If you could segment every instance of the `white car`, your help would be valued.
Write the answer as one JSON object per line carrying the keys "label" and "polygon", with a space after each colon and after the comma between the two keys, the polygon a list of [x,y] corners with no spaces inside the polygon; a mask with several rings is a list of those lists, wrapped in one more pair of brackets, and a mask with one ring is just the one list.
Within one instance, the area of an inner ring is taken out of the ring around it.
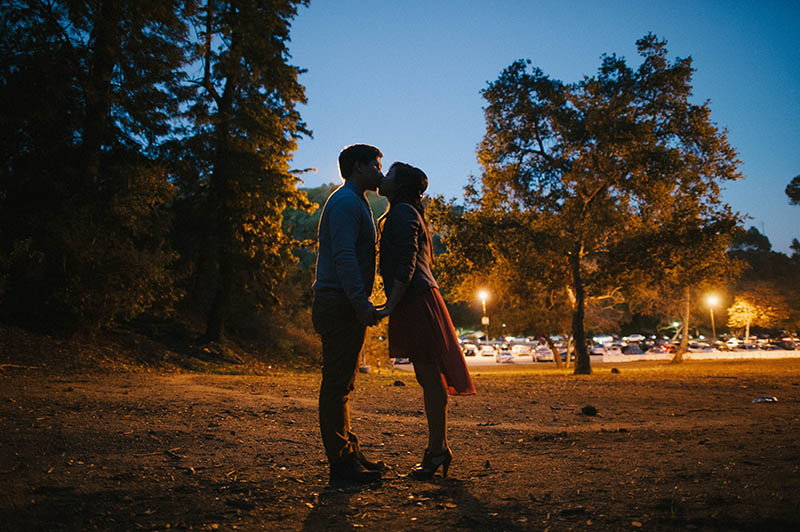
{"label": "white car", "polygon": [[465,343],[464,345],[463,343],[462,349],[464,356],[474,356],[476,355],[478,351],[478,347],[474,344],[469,343]]}
{"label": "white car", "polygon": [[545,345],[537,346],[532,356],[534,361],[541,362],[550,361],[554,361],[553,353],[549,347]]}
{"label": "white car", "polygon": [[480,350],[479,351],[481,356],[493,356],[497,353],[496,352],[493,346],[486,344],[488,345],[484,345],[480,346]]}
{"label": "white car", "polygon": [[594,344],[590,349],[590,355],[603,355],[605,351],[605,349],[604,345],[600,344]]}
{"label": "white car", "polygon": [[592,338],[593,342],[597,344],[603,345],[612,343],[615,339],[613,336],[609,335],[597,335]]}
{"label": "white car", "polygon": [[640,334],[633,334],[626,337],[623,337],[623,341],[628,342],[640,342],[646,339],[646,337]]}
{"label": "white car", "polygon": [[523,356],[531,354],[531,346],[526,344],[516,344],[511,346],[511,353],[515,356]]}
{"label": "white car", "polygon": [[509,363],[513,361],[514,356],[511,351],[507,346],[504,345],[499,347],[496,351],[496,363]]}
{"label": "white car", "polygon": [[623,354],[622,349],[622,347],[618,345],[608,345],[604,346],[604,355],[621,355]]}

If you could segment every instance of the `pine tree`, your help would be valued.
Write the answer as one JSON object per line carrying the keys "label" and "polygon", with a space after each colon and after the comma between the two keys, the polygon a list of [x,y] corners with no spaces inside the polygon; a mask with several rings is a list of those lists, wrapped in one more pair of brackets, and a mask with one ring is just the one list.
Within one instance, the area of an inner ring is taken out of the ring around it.
{"label": "pine tree", "polygon": [[46,315],[80,326],[101,326],[169,303],[173,295],[169,267],[175,256],[166,243],[170,223],[167,208],[174,190],[156,153],[159,140],[171,132],[171,114],[176,111],[183,59],[182,42],[186,34],[179,0],[163,0],[78,2],[57,0],[49,2],[19,1],[2,5],[1,16],[3,61],[0,79],[4,133],[1,148],[6,161],[2,173],[0,253],[9,257],[5,267],[6,289],[2,297],[3,313],[39,319]]}
{"label": "pine tree", "polygon": [[180,171],[176,175],[185,217],[180,223],[195,229],[195,244],[192,254],[195,265],[196,296],[202,300],[202,289],[208,289],[209,306],[205,340],[222,342],[234,299],[245,301],[244,308],[252,310],[273,300],[276,288],[294,258],[290,252],[294,242],[284,225],[283,215],[286,208],[303,209],[311,207],[307,197],[297,187],[299,179],[290,169],[290,161],[299,137],[310,134],[295,107],[306,101],[303,87],[298,80],[301,69],[289,64],[288,44],[291,21],[304,1],[210,0],[201,5],[191,21],[199,38],[191,50],[195,95],[185,117],[190,125],[190,135],[174,151],[183,153]]}

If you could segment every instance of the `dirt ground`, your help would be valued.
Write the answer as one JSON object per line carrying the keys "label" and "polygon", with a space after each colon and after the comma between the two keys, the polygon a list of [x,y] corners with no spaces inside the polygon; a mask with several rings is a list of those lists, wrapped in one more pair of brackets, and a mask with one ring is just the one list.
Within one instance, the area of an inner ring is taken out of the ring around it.
{"label": "dirt ground", "polygon": [[[594,375],[580,378],[554,369],[505,368],[474,373],[477,396],[450,398],[450,442],[455,456],[448,478],[419,482],[404,475],[421,457],[426,435],[420,388],[410,373],[359,374],[352,404],[354,428],[368,457],[384,460],[393,467],[380,484],[343,489],[329,488],[315,405],[320,377],[315,372],[271,371],[264,375],[217,375],[181,372],[73,373],[55,375],[40,367],[0,365],[0,531],[114,530],[534,530],[800,530],[800,453],[797,428],[800,415],[800,359],[764,362],[688,362],[681,365],[633,363],[594,368]],[[778,403],[753,404],[755,397],[776,395]],[[589,404],[599,411],[595,416],[580,413]]]}

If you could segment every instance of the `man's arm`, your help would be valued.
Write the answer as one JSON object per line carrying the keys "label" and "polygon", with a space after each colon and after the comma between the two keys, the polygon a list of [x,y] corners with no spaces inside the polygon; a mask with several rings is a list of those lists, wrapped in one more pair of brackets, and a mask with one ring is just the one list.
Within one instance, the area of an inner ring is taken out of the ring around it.
{"label": "man's arm", "polygon": [[356,198],[343,197],[331,206],[329,225],[332,254],[335,272],[347,297],[353,306],[360,321],[366,325],[374,325],[377,321],[377,316],[374,305],[370,302],[362,281],[356,250],[356,244],[360,228],[361,218],[361,206]]}

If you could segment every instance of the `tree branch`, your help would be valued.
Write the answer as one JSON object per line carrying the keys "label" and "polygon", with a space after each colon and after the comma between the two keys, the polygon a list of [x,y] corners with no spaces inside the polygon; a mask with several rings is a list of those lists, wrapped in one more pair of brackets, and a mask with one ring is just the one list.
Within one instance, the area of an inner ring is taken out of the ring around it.
{"label": "tree branch", "polygon": [[214,9],[213,0],[208,0],[206,8],[206,27],[204,53],[204,75],[202,84],[219,106],[221,105],[221,98],[215,89],[211,80],[211,59],[212,43],[213,13]]}

